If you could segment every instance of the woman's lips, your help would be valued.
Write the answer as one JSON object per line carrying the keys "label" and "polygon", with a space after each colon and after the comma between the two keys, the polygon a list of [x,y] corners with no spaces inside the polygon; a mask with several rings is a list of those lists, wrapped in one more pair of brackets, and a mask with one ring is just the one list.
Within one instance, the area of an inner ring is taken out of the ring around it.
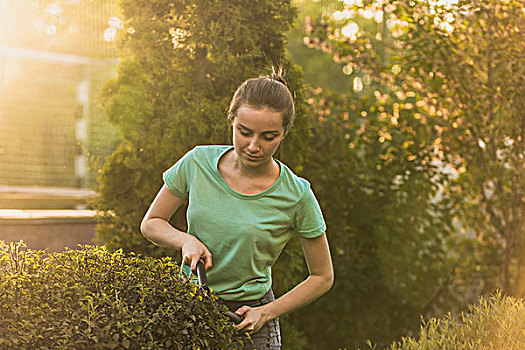
{"label": "woman's lips", "polygon": [[251,160],[257,160],[261,158],[261,156],[254,156],[249,154],[245,152],[244,154]]}

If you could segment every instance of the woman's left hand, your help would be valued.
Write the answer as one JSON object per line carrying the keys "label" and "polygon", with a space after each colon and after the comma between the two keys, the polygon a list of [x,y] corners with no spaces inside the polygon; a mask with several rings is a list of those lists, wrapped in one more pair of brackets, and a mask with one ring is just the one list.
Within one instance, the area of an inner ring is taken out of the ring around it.
{"label": "woman's left hand", "polygon": [[256,332],[262,328],[264,324],[270,321],[269,316],[264,306],[256,307],[252,307],[245,305],[235,311],[236,314],[244,317],[243,321],[235,326],[239,331],[247,332],[251,334]]}

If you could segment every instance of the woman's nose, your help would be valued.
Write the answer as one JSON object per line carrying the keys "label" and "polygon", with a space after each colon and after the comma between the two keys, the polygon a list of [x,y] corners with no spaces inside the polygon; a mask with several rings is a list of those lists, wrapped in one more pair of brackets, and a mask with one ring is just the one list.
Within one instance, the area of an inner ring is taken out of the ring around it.
{"label": "woman's nose", "polygon": [[255,153],[260,149],[258,139],[255,137],[253,137],[250,141],[249,145],[248,146],[248,150],[253,153]]}

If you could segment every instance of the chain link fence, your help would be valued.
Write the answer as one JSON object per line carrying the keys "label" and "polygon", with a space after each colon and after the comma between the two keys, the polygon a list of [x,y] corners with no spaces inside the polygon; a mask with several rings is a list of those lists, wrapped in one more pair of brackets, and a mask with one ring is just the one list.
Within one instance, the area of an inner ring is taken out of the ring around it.
{"label": "chain link fence", "polygon": [[91,167],[88,159],[93,158],[101,160],[113,151],[119,140],[118,131],[102,117],[97,102],[98,94],[105,81],[115,76],[117,61],[113,41],[121,25],[115,0],[0,0],[0,186],[4,188],[25,186],[55,188],[88,188],[96,182],[97,167]]}

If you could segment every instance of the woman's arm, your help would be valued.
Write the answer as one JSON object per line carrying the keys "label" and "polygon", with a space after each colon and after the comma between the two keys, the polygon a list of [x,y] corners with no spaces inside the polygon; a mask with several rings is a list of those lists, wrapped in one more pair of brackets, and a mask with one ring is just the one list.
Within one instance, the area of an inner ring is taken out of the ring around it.
{"label": "woman's arm", "polygon": [[334,277],[331,257],[326,233],[316,238],[301,238],[302,247],[309,271],[309,277],[287,293],[272,302],[260,307],[252,308],[244,306],[235,312],[240,315],[245,315],[245,319],[239,324],[236,327],[245,331],[251,331],[256,332],[267,322],[282,315],[298,309],[310,303],[328,291],[333,284]]}
{"label": "woman's arm", "polygon": [[206,270],[212,266],[212,256],[208,249],[195,237],[179,230],[170,225],[168,221],[177,209],[183,204],[184,200],[171,192],[166,185],[163,185],[144,217],[140,227],[144,237],[153,243],[160,246],[178,250],[182,250],[183,263],[191,267],[192,271],[196,271],[196,264],[200,259],[204,259]]}

